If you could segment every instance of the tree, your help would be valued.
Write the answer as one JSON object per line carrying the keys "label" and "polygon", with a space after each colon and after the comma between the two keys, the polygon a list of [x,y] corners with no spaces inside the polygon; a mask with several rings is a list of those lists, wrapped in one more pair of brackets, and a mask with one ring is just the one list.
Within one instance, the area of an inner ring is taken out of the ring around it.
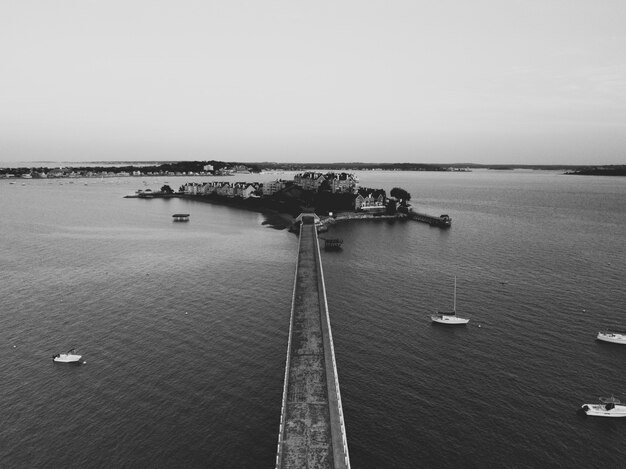
{"label": "tree", "polygon": [[166,184],[167,185],[162,186],[161,188],[161,192],[165,194],[173,194],[174,192],[174,191],[170,186]]}
{"label": "tree", "polygon": [[405,190],[401,188],[395,187],[390,191],[390,195],[395,198],[399,200],[401,206],[406,206],[407,202],[411,199],[411,195]]}

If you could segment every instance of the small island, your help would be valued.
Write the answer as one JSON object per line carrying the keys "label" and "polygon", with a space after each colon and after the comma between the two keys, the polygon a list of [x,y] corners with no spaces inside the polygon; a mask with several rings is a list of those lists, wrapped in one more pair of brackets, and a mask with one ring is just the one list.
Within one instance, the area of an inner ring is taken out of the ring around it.
{"label": "small island", "polygon": [[406,190],[396,187],[391,190],[388,198],[385,189],[360,187],[358,179],[354,174],[329,172],[306,172],[296,174],[293,180],[280,179],[264,183],[250,182],[211,181],[202,183],[190,182],[181,185],[177,192],[168,185],[164,185],[159,191],[145,190],[137,190],[135,194],[125,197],[147,199],[176,197],[258,211],[265,214],[270,225],[277,228],[295,228],[298,223],[298,215],[304,212],[312,212],[316,214],[316,223],[319,231],[326,231],[329,225],[342,221],[355,220],[388,219],[410,219],[445,228],[451,227],[451,218],[445,214],[437,217],[413,211],[409,203],[411,196]]}

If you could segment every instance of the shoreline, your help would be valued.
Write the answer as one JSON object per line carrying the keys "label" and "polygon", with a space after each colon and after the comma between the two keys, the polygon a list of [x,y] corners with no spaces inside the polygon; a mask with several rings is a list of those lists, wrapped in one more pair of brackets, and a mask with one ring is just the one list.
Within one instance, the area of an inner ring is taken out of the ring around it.
{"label": "shoreline", "polygon": [[[181,194],[177,193],[171,194],[162,194],[157,193],[149,195],[128,195],[123,198],[151,199],[160,198],[177,198],[224,206],[261,213],[265,216],[265,220],[262,224],[278,230],[290,229],[296,224],[296,217],[290,213],[285,211],[281,211],[276,207],[271,207],[266,204],[267,200],[257,199],[251,200],[260,202],[246,202],[251,199],[242,199],[240,200],[215,196],[204,196]],[[322,215],[318,215],[320,221],[318,225],[318,229],[326,230],[334,224],[355,221],[382,220],[407,220],[408,216],[403,213],[397,213],[392,215],[386,214],[376,214],[359,212],[339,211],[334,216]]]}
{"label": "shoreline", "polygon": [[356,221],[381,220],[408,220],[408,216],[403,213],[397,213],[392,215],[388,214],[377,214],[353,212],[338,212],[337,216],[320,216],[320,226],[327,228],[331,225],[343,222]]}
{"label": "shoreline", "polygon": [[261,213],[266,218],[262,224],[278,230],[289,229],[295,222],[295,217],[286,212],[282,212],[275,208],[260,202],[262,199],[254,199],[250,202],[246,202],[252,199],[239,199],[214,196],[190,195],[184,194],[173,194],[173,196],[183,199],[224,206]]}

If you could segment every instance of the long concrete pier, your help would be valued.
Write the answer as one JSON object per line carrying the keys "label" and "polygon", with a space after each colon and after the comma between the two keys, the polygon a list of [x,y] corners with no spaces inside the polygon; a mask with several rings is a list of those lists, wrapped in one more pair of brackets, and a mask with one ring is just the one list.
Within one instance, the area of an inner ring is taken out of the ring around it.
{"label": "long concrete pier", "polygon": [[324,469],[328,468],[349,469],[350,465],[340,392],[318,240],[313,215],[304,214],[300,228],[299,250],[294,284],[279,436],[276,463],[276,469]]}

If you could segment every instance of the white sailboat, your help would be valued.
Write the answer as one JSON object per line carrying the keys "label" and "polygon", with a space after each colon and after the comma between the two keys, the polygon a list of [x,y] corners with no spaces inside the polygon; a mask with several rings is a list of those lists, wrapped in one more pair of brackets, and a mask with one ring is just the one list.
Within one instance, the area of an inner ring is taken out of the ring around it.
{"label": "white sailboat", "polygon": [[462,318],[456,315],[456,275],[454,278],[454,296],[453,311],[439,311],[435,314],[431,315],[431,320],[436,323],[452,325],[458,325],[467,324],[470,320],[467,318]]}

